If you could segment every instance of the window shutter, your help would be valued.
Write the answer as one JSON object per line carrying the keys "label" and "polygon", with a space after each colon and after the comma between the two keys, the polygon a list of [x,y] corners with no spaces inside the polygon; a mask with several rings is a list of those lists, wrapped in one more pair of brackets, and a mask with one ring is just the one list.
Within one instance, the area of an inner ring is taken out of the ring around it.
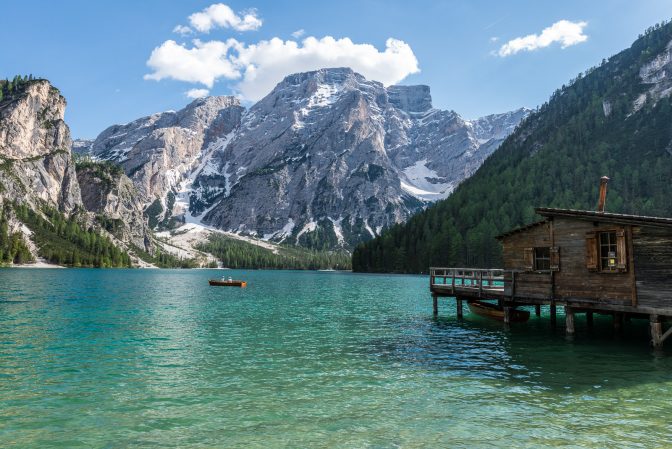
{"label": "window shutter", "polygon": [[591,271],[598,271],[598,257],[597,236],[597,232],[590,232],[586,234],[586,268]]}
{"label": "window shutter", "polygon": [[534,269],[534,249],[532,248],[525,248],[524,251],[524,266],[525,270],[529,271],[533,271]]}
{"label": "window shutter", "polygon": [[550,250],[550,270],[553,271],[560,271],[560,260],[559,247],[551,247]]}
{"label": "window shutter", "polygon": [[622,272],[627,271],[627,256],[626,241],[625,232],[622,228],[616,232],[617,256],[617,269]]}

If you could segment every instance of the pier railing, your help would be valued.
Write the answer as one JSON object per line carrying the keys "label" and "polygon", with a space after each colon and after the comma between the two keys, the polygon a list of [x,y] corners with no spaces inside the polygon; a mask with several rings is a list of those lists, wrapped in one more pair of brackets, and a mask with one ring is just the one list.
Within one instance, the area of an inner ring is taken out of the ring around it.
{"label": "pier railing", "polygon": [[495,292],[502,293],[504,290],[504,270],[500,269],[449,268],[432,267],[430,270],[430,289],[438,288],[451,293],[458,293],[462,291],[478,292],[480,296],[484,292]]}

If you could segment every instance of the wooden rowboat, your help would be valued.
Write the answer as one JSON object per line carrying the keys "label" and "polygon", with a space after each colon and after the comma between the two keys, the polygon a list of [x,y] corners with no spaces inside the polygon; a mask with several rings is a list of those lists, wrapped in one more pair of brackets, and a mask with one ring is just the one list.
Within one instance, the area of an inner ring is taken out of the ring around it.
{"label": "wooden rowboat", "polygon": [[[471,312],[478,315],[494,319],[500,321],[504,321],[504,312],[503,308],[496,305],[480,301],[469,301],[468,305]],[[530,311],[512,309],[510,312],[510,322],[524,322],[528,320],[530,316]]]}
{"label": "wooden rowboat", "polygon": [[247,285],[246,281],[238,280],[218,280],[212,279],[210,280],[209,281],[209,285],[214,286],[221,286],[242,287],[246,287]]}

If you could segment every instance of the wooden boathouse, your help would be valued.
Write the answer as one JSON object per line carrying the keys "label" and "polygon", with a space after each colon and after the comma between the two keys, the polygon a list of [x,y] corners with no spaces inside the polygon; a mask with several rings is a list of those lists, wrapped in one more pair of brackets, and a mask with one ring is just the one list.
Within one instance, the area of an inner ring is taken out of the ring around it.
{"label": "wooden boathouse", "polygon": [[565,308],[567,334],[574,334],[574,314],[586,313],[588,325],[592,325],[593,313],[612,314],[615,328],[621,328],[624,318],[648,318],[650,322],[652,346],[659,347],[672,332],[672,327],[663,333],[663,323],[672,317],[672,218],[649,217],[604,212],[607,178],[603,177],[597,211],[545,208],[535,209],[542,220],[505,233],[496,238],[502,243],[503,269],[430,268],[430,290],[433,297],[434,313],[438,313],[438,297],[454,297],[457,301],[458,317],[462,316],[462,302],[495,300],[503,313],[503,320],[508,323],[516,307],[534,305],[538,316],[542,305],[549,305],[551,321],[555,324],[556,308],[559,304]]}

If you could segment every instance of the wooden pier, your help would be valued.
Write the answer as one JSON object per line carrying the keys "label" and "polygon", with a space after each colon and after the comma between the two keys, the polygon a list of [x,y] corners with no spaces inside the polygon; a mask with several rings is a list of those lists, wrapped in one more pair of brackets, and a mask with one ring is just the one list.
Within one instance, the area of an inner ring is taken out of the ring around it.
{"label": "wooden pier", "polygon": [[[535,313],[539,316],[541,306],[549,306],[551,323],[555,324],[557,306],[564,307],[566,332],[572,335],[575,331],[575,314],[585,314],[588,325],[592,325],[594,313],[612,315],[614,328],[619,329],[632,318],[649,319],[652,345],[659,348],[672,333],[672,326],[665,331],[666,321],[672,320],[672,218],[650,217],[603,212],[604,196],[601,190],[600,201],[602,210],[594,211],[542,208],[535,209],[544,220],[507,232],[496,238],[501,242],[504,268],[500,269],[451,268],[430,268],[430,289],[433,299],[434,312],[438,314],[438,297],[456,298],[458,316],[462,316],[462,304],[466,301],[495,301],[504,313],[504,322],[509,321],[512,309],[523,306],[535,306]],[[603,189],[606,190],[606,182],[603,177]]]}
{"label": "wooden pier", "polygon": [[457,318],[463,318],[463,304],[475,301],[495,302],[504,312],[504,323],[509,324],[512,311],[519,307],[534,306],[535,316],[541,316],[541,306],[548,306],[551,325],[556,326],[557,306],[564,307],[566,332],[569,336],[575,334],[575,314],[585,314],[587,327],[592,327],[594,313],[612,315],[614,329],[618,331],[629,318],[646,318],[650,320],[652,346],[659,348],[672,333],[672,325],[663,333],[663,323],[672,318],[672,310],[634,309],[630,306],[621,306],[610,304],[600,304],[594,301],[576,300],[549,297],[545,298],[516,295],[515,290],[516,273],[524,273],[511,270],[506,273],[501,269],[431,268],[430,269],[430,290],[433,301],[433,311],[436,316],[439,312],[439,298],[443,297],[456,299]]}

